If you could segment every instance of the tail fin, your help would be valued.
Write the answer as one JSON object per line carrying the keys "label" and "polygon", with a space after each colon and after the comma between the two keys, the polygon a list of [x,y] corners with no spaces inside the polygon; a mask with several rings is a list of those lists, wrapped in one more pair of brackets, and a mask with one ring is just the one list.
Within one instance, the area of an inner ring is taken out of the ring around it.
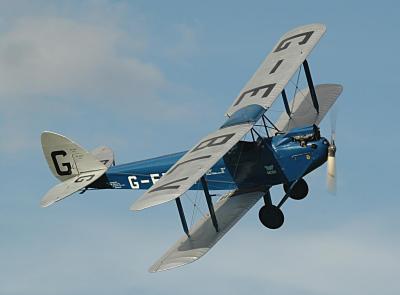
{"label": "tail fin", "polygon": [[107,167],[100,162],[96,157],[69,139],[61,135],[52,132],[44,131],[41,136],[42,148],[49,167],[54,176],[59,179],[61,183],[52,188],[41,201],[41,206],[46,207],[68,196],[92,183],[100,177],[106,172]]}
{"label": "tail fin", "polygon": [[102,146],[98,147],[92,151],[91,152],[92,155],[103,164],[108,168],[112,166],[115,166],[115,162],[114,155],[113,151],[109,148],[105,146]]}
{"label": "tail fin", "polygon": [[81,173],[105,168],[105,166],[90,153],[69,139],[56,133],[44,131],[41,136],[42,148],[50,169],[55,177],[62,181],[66,180],[80,174]]}

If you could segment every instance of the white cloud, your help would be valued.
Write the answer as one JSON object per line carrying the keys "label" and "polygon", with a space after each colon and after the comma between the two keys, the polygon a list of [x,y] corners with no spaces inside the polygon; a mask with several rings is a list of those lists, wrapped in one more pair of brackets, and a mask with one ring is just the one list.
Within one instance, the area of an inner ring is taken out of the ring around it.
{"label": "white cloud", "polygon": [[142,62],[139,58],[132,56],[123,56],[119,51],[120,40],[128,36],[114,28],[104,27],[65,18],[31,18],[19,20],[11,30],[3,34],[0,39],[0,93],[2,100],[18,97],[45,97],[58,98],[68,95],[68,97],[89,97],[98,99],[106,96],[116,99],[137,95],[152,95],[165,84],[165,80],[160,70],[152,64]]}
{"label": "white cloud", "polygon": [[[54,122],[68,122],[73,121],[76,126],[83,124],[95,116],[100,117],[110,116],[118,119],[127,115],[138,116],[140,121],[149,120],[156,114],[159,121],[181,118],[188,119],[195,111],[188,108],[189,102],[185,99],[192,94],[187,86],[169,82],[159,65],[146,60],[146,49],[150,46],[147,42],[146,29],[142,19],[130,21],[130,25],[125,24],[128,15],[124,15],[123,6],[107,2],[91,3],[83,6],[86,10],[80,12],[76,18],[45,8],[45,15],[15,17],[10,19],[6,30],[0,31],[0,102],[3,106],[0,110],[0,136],[7,139],[0,142],[0,151],[10,154],[36,146],[40,130],[54,128]],[[110,13],[107,9],[120,16],[119,20],[116,15],[108,17]],[[166,48],[176,47],[173,40]],[[138,27],[132,28],[132,23],[138,23]],[[187,34],[183,32],[185,41],[191,30]],[[164,54],[164,49],[160,47],[160,55]],[[183,47],[178,44],[181,53]]]}
{"label": "white cloud", "polygon": [[141,106],[146,107],[152,99],[155,105],[163,103],[156,94],[168,84],[159,67],[139,59],[134,43],[144,47],[141,37],[134,35],[136,42],[127,42],[129,36],[123,31],[112,25],[103,26],[95,23],[88,23],[70,18],[41,16],[17,19],[8,31],[0,33],[0,102],[2,106],[0,113],[1,120],[0,133],[3,139],[0,145],[0,150],[7,153],[14,153],[20,150],[31,148],[35,145],[38,134],[31,134],[42,123],[47,121],[47,129],[51,129],[54,121],[69,121],[82,107],[90,108],[93,113],[118,111],[123,113],[127,109],[142,112]]}

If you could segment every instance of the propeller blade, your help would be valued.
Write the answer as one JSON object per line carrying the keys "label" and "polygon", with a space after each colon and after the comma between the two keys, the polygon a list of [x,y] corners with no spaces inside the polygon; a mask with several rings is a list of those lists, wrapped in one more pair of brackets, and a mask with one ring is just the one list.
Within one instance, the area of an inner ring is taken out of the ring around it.
{"label": "propeller blade", "polygon": [[334,144],[334,142],[336,138],[336,133],[337,113],[337,109],[335,108],[334,107],[331,111],[330,115],[331,131],[331,144],[335,145]]}
{"label": "propeller blade", "polygon": [[327,188],[330,193],[335,194],[336,194],[337,183],[336,172],[336,147],[335,143],[336,137],[336,128],[337,116],[337,112],[336,108],[335,108],[331,110],[330,118],[331,120],[331,140],[330,144],[328,148],[327,171]]}
{"label": "propeller blade", "polygon": [[328,155],[327,166],[327,187],[329,192],[333,194],[336,194],[336,185],[337,187],[336,180],[336,160],[335,156]]}

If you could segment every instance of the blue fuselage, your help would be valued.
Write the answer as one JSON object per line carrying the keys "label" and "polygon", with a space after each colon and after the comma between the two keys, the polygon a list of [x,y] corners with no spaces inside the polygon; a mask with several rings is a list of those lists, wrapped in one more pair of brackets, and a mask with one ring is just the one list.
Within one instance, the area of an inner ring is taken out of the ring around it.
{"label": "blue fuselage", "polygon": [[[284,183],[290,183],[300,178],[320,166],[326,161],[329,143],[326,139],[315,134],[315,128],[311,127],[296,129],[283,135],[277,135],[271,138],[260,138],[256,141],[249,142],[245,141],[240,141],[205,174],[210,190],[231,190],[237,188],[252,188],[260,186],[271,186]],[[148,189],[187,152],[180,152],[159,157],[110,167],[104,176],[89,187],[103,189],[107,188],[122,189]],[[199,181],[190,189],[194,190],[203,189]]]}

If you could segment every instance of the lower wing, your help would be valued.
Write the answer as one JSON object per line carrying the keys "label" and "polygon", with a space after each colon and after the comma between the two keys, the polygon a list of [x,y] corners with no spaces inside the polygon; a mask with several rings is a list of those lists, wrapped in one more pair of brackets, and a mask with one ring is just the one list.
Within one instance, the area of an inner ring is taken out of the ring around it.
{"label": "lower wing", "polygon": [[207,215],[198,221],[192,228],[189,233],[189,237],[185,235],[174,244],[149,270],[151,272],[159,272],[188,264],[197,260],[207,253],[257,202],[265,193],[257,191],[244,193],[236,192],[232,192],[225,195],[215,204],[215,214],[218,221],[219,229],[218,233],[214,227],[210,215]]}

